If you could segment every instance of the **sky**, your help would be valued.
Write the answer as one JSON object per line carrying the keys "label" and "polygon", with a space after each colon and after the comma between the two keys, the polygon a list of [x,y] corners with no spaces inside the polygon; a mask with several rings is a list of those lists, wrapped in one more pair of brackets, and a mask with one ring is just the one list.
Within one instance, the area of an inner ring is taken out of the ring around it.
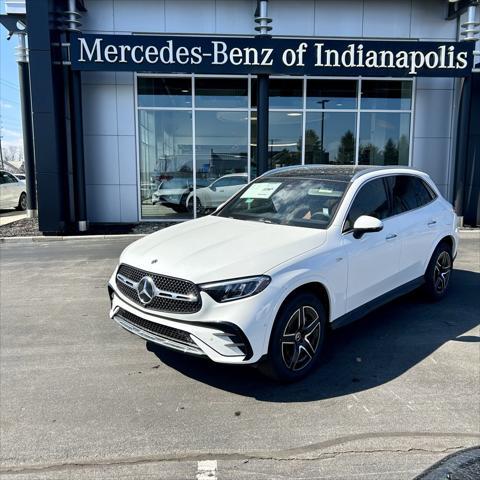
{"label": "sky", "polygon": [[[7,41],[7,30],[2,26],[0,26],[0,132],[2,147],[10,145],[22,145],[22,132],[21,123],[20,102],[18,80],[18,69],[15,54],[15,48],[17,45],[17,40],[15,36]],[[5,9],[4,0],[0,0],[0,13],[5,13]]]}

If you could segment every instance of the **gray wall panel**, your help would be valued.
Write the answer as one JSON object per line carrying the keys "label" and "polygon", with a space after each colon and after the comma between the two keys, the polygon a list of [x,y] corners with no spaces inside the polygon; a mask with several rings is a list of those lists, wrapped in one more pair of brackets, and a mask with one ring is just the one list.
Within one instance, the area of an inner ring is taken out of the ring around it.
{"label": "gray wall panel", "polygon": [[364,0],[364,20],[363,35],[366,37],[405,38],[409,38],[410,34],[411,12],[411,0],[397,0],[393,2],[382,0]]}
{"label": "gray wall panel", "polygon": [[200,1],[190,0],[165,0],[165,29],[167,32],[190,33],[210,33],[215,32],[215,0],[204,0]]}
{"label": "gray wall panel", "polygon": [[[315,3],[315,11],[314,18],[315,22],[314,29],[314,35],[319,36],[346,37],[361,37],[363,30],[363,1],[353,0],[317,0]],[[338,13],[341,9],[341,14]]]}
{"label": "gray wall panel", "polygon": [[116,107],[118,135],[131,135],[135,130],[135,105],[134,90],[132,85],[116,85],[116,97],[117,107]]}
{"label": "gray wall panel", "polygon": [[450,149],[450,138],[415,138],[413,148],[413,166],[427,172],[437,184],[444,185],[448,183],[448,171],[446,167],[449,165]]}
{"label": "gray wall panel", "polygon": [[161,32],[165,31],[165,2],[162,0],[143,0],[135,2],[138,8],[132,8],[132,0],[114,0],[114,31],[121,31],[146,32]]}
{"label": "gray wall panel", "polygon": [[85,163],[86,185],[118,185],[120,177],[119,172],[118,145],[118,140],[117,136],[96,135],[88,135],[84,137],[85,155]]}
{"label": "gray wall panel", "polygon": [[103,85],[105,84],[91,85],[86,84],[82,88],[83,113],[84,131],[86,135],[117,135],[118,131],[117,124],[117,106],[116,89],[115,85]]}
{"label": "gray wall panel", "polygon": [[412,2],[412,11],[411,34],[412,38],[420,38],[456,40],[456,21],[445,21],[446,11],[447,6],[445,1],[441,0],[423,0]]}
{"label": "gray wall panel", "polygon": [[121,222],[120,205],[120,189],[119,185],[86,185],[88,221],[91,222]]}
{"label": "gray wall panel", "polygon": [[216,27],[216,33],[223,34],[245,34],[252,35],[256,34],[254,28],[255,24],[253,18],[256,6],[256,0],[216,0],[216,17],[215,21]]}
{"label": "gray wall panel", "polygon": [[86,31],[113,32],[114,28],[114,15],[113,0],[94,0],[87,2],[88,11],[82,14],[82,31]]}
{"label": "gray wall panel", "polygon": [[416,102],[416,114],[414,134],[415,137],[451,137],[450,127],[453,91],[451,90],[429,90],[417,89]]}
{"label": "gray wall panel", "polygon": [[137,208],[137,185],[120,185],[120,212],[121,222],[134,222],[138,221]]}
{"label": "gray wall panel", "polygon": [[314,36],[315,4],[314,0],[296,0],[293,6],[291,1],[279,0],[269,2],[269,16],[273,18],[272,27],[273,25],[272,35],[283,35]]}
{"label": "gray wall panel", "polygon": [[136,150],[135,136],[132,135],[128,136],[118,136],[118,148],[119,170],[119,178],[120,184],[137,184],[137,173]]}

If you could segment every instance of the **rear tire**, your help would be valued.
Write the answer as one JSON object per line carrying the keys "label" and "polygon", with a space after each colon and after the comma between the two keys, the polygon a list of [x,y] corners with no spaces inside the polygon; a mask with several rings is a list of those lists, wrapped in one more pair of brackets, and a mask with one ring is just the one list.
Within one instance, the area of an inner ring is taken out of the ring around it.
{"label": "rear tire", "polygon": [[25,191],[24,193],[23,191],[19,198],[18,204],[16,208],[17,210],[21,211],[25,211],[27,208],[27,199]]}
{"label": "rear tire", "polygon": [[264,374],[279,382],[290,383],[303,379],[317,367],[320,359],[326,330],[327,320],[324,307],[318,297],[311,293],[300,293],[283,305],[277,316],[271,333],[267,358],[259,367]]}
{"label": "rear tire", "polygon": [[441,242],[436,248],[432,255],[425,274],[424,292],[429,299],[433,301],[438,301],[445,297],[448,291],[453,264],[452,254],[452,250],[449,244],[445,242]]}

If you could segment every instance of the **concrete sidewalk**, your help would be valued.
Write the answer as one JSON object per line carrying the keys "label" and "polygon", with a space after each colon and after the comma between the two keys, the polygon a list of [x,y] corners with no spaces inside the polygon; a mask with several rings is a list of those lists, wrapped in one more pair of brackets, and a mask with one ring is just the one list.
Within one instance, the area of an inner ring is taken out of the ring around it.
{"label": "concrete sidewalk", "polygon": [[27,216],[26,212],[22,211],[12,210],[0,210],[0,227],[4,226],[22,219],[26,218]]}

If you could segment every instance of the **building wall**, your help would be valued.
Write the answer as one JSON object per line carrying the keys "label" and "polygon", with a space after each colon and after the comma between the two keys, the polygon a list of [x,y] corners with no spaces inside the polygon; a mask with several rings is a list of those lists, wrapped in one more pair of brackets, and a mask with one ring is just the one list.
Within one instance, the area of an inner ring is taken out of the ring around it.
{"label": "building wall", "polygon": [[[88,219],[92,222],[134,222],[138,220],[137,163],[136,159],[134,77],[131,73],[84,73],[82,74],[83,88],[86,179]],[[457,25],[456,21],[445,21],[446,5],[445,0],[295,0],[269,0],[269,14],[273,19],[273,35],[431,40],[457,40]],[[122,33],[247,34],[255,34],[254,23],[255,0],[88,0],[88,11],[82,18],[82,31],[92,33]],[[450,78],[419,78],[416,83],[412,165],[428,172],[445,195],[450,199],[453,173],[454,104],[459,83]]]}

